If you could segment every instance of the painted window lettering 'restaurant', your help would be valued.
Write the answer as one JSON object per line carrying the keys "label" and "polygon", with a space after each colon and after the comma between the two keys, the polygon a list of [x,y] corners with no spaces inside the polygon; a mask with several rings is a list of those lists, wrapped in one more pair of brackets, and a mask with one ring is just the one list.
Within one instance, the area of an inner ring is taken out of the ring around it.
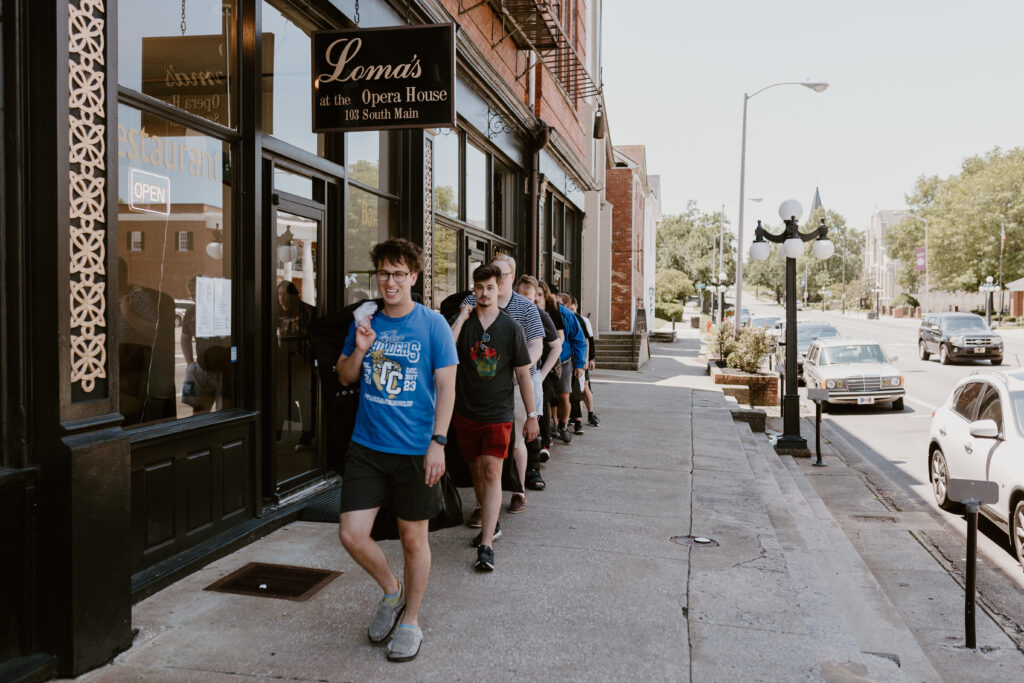
{"label": "painted window lettering 'restaurant'", "polygon": [[440,24],[423,26],[314,32],[312,43],[312,86],[313,132],[405,128],[451,127],[455,125],[454,67],[455,63],[454,24]]}

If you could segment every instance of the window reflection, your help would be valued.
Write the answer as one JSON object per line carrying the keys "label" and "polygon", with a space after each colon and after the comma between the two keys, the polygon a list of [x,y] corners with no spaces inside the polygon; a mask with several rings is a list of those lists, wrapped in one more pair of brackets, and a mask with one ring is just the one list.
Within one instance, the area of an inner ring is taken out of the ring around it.
{"label": "window reflection", "polygon": [[374,264],[370,261],[369,252],[373,245],[388,238],[394,234],[395,230],[394,222],[397,217],[392,201],[375,195],[351,185],[348,185],[348,203],[345,256],[346,272],[346,304],[366,298],[378,297],[377,283],[373,276]]}
{"label": "window reflection", "polygon": [[[237,126],[237,40],[237,5],[235,0],[190,0],[184,7],[184,19],[181,4],[159,0],[134,0],[118,3],[118,83],[156,98],[196,115],[224,126]],[[144,120],[151,133],[181,135],[182,127],[164,122],[165,130],[157,131],[158,118]]]}
{"label": "window reflection", "polygon": [[307,31],[313,27],[301,28],[286,17],[275,5],[285,6],[279,1],[264,0],[262,4],[262,44],[264,71],[270,68],[269,78],[265,72],[263,82],[264,96],[272,96],[272,116],[269,122],[265,106],[261,129],[266,133],[314,154],[323,155],[323,136],[312,133],[312,110],[310,104],[311,62],[311,40]]}
{"label": "window reflection", "polygon": [[458,246],[459,232],[436,224],[433,237],[433,300],[436,305],[452,294],[458,291]]}
{"label": "window reflection", "polygon": [[455,218],[459,218],[459,136],[457,131],[444,132],[449,129],[444,129],[434,137],[432,161],[433,195],[434,211]]}
{"label": "window reflection", "polygon": [[480,228],[487,228],[487,189],[488,185],[487,168],[487,158],[486,154],[472,145],[467,144],[465,162],[466,171],[465,176],[466,198],[466,222]]}
{"label": "window reflection", "polygon": [[347,167],[349,178],[366,186],[390,193],[396,193],[398,184],[397,177],[398,165],[394,159],[396,148],[394,134],[389,132],[372,131],[351,132],[346,135]]}
{"label": "window reflection", "polygon": [[232,187],[223,170],[229,166],[230,146],[181,126],[182,135],[152,136],[143,124],[152,119],[160,130],[174,131],[168,122],[122,105],[118,110],[118,221],[122,237],[118,244],[118,318],[120,409],[128,426],[232,407],[235,398],[231,359],[233,316],[232,297]]}

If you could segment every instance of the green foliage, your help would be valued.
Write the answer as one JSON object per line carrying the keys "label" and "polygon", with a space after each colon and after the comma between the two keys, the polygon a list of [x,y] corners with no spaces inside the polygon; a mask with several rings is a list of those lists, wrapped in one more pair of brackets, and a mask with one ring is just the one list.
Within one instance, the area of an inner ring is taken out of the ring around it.
{"label": "green foliage", "polygon": [[739,338],[734,348],[727,356],[727,366],[735,368],[752,373],[758,372],[764,359],[770,351],[770,345],[766,330],[758,328],[748,328],[742,328]]}
{"label": "green foliage", "polygon": [[[691,201],[683,214],[664,216],[656,236],[656,257],[658,270],[673,270],[681,272],[693,283],[702,282],[707,283],[716,278],[719,271],[718,256],[718,243],[725,219],[721,212],[703,213],[697,208],[696,203]],[[722,269],[727,273],[735,272],[735,251],[731,233],[725,224],[725,245]]]}
{"label": "green foliage", "polygon": [[907,306],[916,307],[920,306],[920,302],[915,298],[909,294],[903,293],[895,298],[893,305],[898,306]]}
{"label": "green foliage", "polygon": [[682,321],[683,311],[683,307],[680,303],[672,302],[656,301],[654,310],[656,319],[658,318],[669,321],[675,320]]}
{"label": "green foliage", "polygon": [[673,269],[658,269],[656,276],[656,290],[655,299],[659,302],[674,302],[681,298],[693,295],[696,291],[693,284],[683,272]]}
{"label": "green foliage", "polygon": [[[974,291],[987,275],[998,276],[1001,226],[1005,225],[1006,239],[1003,257],[1003,282],[1013,281],[1024,274],[1024,203],[1019,200],[1024,194],[1024,147],[1008,150],[994,149],[986,154],[965,159],[958,174],[943,178],[936,176],[920,177],[906,198],[910,211],[928,220],[929,278],[932,287],[947,291]],[[919,292],[924,274],[915,270],[915,248],[924,246],[924,223],[911,217],[905,217],[901,222],[887,231],[885,241],[891,256],[901,262],[898,281],[906,289]]]}

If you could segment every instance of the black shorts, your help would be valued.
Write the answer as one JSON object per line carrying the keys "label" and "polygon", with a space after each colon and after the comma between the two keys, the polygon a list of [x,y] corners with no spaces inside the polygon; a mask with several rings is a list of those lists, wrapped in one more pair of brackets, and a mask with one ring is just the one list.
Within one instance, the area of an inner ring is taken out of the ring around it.
{"label": "black shorts", "polygon": [[374,450],[352,441],[349,445],[341,495],[341,513],[378,508],[387,503],[398,518],[407,521],[418,521],[432,519],[440,512],[442,505],[442,493],[439,483],[429,488],[425,483],[424,456],[418,456],[386,453]]}

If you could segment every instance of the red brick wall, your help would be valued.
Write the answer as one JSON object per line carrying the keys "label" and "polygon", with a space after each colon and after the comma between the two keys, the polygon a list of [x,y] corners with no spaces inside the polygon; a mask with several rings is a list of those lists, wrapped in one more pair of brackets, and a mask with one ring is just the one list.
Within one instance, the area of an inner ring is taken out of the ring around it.
{"label": "red brick wall", "polygon": [[[442,0],[445,7],[466,34],[516,93],[524,104],[528,104],[528,76],[525,72],[528,65],[528,53],[519,51],[511,38],[505,38],[495,47],[491,46],[504,32],[500,18],[487,3],[481,4],[468,12],[459,15],[459,0]],[[557,129],[567,140],[580,159],[584,158],[585,137],[582,125],[577,117],[580,113],[582,100],[570,103],[543,63],[537,65],[536,99],[535,114]],[[586,4],[581,0],[575,4],[574,37],[578,52],[584,59]],[[522,74],[517,81],[516,76]]]}
{"label": "red brick wall", "polygon": [[638,257],[642,249],[643,213],[643,199],[638,187],[634,168],[612,168],[607,171],[606,190],[608,200],[613,206],[612,212],[611,269],[612,273],[611,314],[610,326],[613,331],[631,331],[633,326],[633,305],[637,297],[641,296],[642,282],[642,259]]}

